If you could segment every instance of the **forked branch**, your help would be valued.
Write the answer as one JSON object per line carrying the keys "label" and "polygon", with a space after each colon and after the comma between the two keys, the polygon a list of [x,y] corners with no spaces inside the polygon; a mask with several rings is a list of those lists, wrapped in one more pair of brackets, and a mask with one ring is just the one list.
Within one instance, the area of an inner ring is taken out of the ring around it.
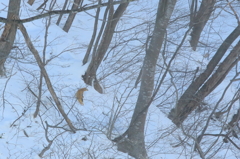
{"label": "forked branch", "polygon": [[23,35],[27,45],[29,49],[33,54],[38,64],[39,68],[40,68],[46,83],[49,91],[53,98],[58,109],[62,115],[69,126],[72,132],[76,133],[76,128],[73,126],[71,121],[68,117],[66,113],[65,113],[59,100],[54,90],[49,77],[47,72],[40,57],[38,52],[33,45],[26,30],[26,29],[23,24],[19,24],[19,28],[21,31]]}

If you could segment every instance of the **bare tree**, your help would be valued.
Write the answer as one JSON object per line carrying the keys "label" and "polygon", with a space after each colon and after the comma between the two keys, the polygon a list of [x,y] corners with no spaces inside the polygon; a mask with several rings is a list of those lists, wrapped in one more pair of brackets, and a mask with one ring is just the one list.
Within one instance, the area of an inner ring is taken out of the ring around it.
{"label": "bare tree", "polygon": [[[0,88],[1,128],[6,119],[11,122],[9,131],[14,132],[6,139],[4,135],[5,128],[0,133],[0,137],[4,141],[9,158],[35,158],[34,154],[44,158],[126,158],[130,156],[137,159],[154,158],[161,158],[161,154],[169,153],[188,158],[220,158],[223,153],[233,155],[239,158],[240,112],[239,103],[239,60],[240,42],[236,40],[240,36],[239,18],[236,10],[240,2],[230,1],[202,0],[200,7],[197,0],[188,1],[162,0],[137,1],[131,4],[132,0],[76,0],[72,1],[66,0],[59,1],[53,0],[37,1],[33,0],[14,2],[10,0],[9,5],[7,17],[0,17],[0,21],[4,25],[0,43],[1,53],[0,61],[1,71],[1,77],[5,75],[4,64],[8,69],[6,78],[1,78],[0,82],[4,86]],[[76,101],[75,95],[78,88],[88,87],[88,91],[84,96],[84,106],[80,106]],[[93,34],[89,42],[80,36],[86,33]],[[85,21],[81,20],[83,14],[90,19],[84,31]],[[38,35],[30,31],[35,26],[41,28]],[[23,8],[21,16],[25,16],[25,20],[19,16],[20,2]],[[26,142],[31,143],[31,148],[22,148]],[[232,20],[228,23],[223,22],[222,18]],[[56,36],[51,33],[57,30]],[[37,11],[32,11],[35,6]],[[63,26],[62,30],[57,26]]]}
{"label": "bare tree", "polygon": [[234,65],[235,66],[238,61],[238,57],[237,54],[239,49],[239,45],[237,44],[230,54],[228,56],[222,63],[211,77],[212,78],[208,79],[221,59],[223,57],[227,50],[230,46],[240,34],[240,26],[237,26],[235,30],[227,37],[211,60],[210,61],[205,71],[196,78],[191,84],[181,97],[178,102],[176,108],[173,108],[169,114],[169,117],[178,127],[196,107],[199,106],[203,99],[217,87],[225,77]]}
{"label": "bare tree", "polygon": [[[87,61],[90,60],[90,63],[86,72],[83,76],[85,83],[92,86],[93,85],[96,90],[100,93],[103,93],[103,90],[98,81],[96,75],[98,69],[108,49],[114,33],[114,31],[118,22],[126,9],[129,3],[124,3],[119,5],[115,12],[114,10],[114,6],[112,5],[112,1],[110,0],[109,6],[106,8],[104,20],[102,24],[100,32],[99,31],[97,39],[96,37],[96,30],[93,31],[93,35],[87,52],[83,61],[83,64],[86,64]],[[98,23],[99,10],[98,10],[95,23],[95,27],[97,27]],[[93,48],[92,55],[91,59],[89,59],[89,55],[92,48]],[[95,41],[95,45],[93,45],[93,41]],[[108,18],[106,18],[107,13],[108,14]],[[100,39],[101,36],[101,41]]]}
{"label": "bare tree", "polygon": [[[159,1],[158,8],[155,25],[152,38],[146,52],[145,58],[143,64],[141,80],[140,92],[138,98],[129,128],[124,134],[119,137],[114,139],[113,141],[118,142],[118,149],[123,152],[127,153],[135,158],[140,159],[147,158],[147,153],[145,147],[144,133],[146,116],[147,116],[148,108],[151,103],[151,99],[154,85],[154,81],[156,65],[157,61],[164,38],[167,26],[175,6],[176,2],[175,0],[168,1],[164,0],[163,1]],[[124,137],[127,136],[127,138]]]}

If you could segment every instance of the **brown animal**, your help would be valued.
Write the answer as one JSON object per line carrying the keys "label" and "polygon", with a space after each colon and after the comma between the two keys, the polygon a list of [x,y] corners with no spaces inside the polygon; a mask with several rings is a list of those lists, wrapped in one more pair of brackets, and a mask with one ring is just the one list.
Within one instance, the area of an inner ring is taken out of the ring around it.
{"label": "brown animal", "polygon": [[84,91],[88,91],[88,89],[86,88],[82,88],[78,90],[76,94],[76,97],[80,104],[83,105],[84,105],[83,100],[83,95]]}

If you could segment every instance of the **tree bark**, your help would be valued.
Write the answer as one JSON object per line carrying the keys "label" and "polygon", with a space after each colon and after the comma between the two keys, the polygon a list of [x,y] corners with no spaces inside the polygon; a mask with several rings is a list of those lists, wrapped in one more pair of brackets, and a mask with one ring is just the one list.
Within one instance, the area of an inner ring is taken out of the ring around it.
{"label": "tree bark", "polygon": [[[57,21],[56,24],[59,25],[63,15],[63,14],[62,12],[59,16]],[[62,10],[65,10],[67,6],[68,2],[68,0],[65,0]]]}
{"label": "tree bark", "polygon": [[[70,28],[77,13],[70,13],[66,22],[63,28],[64,31],[67,32],[68,32]],[[82,0],[74,0],[74,4],[72,6],[72,10],[79,8],[79,6],[82,2]]]}
{"label": "tree bark", "polygon": [[7,20],[14,20],[10,22],[7,22],[6,21],[4,30],[1,36],[0,43],[0,76],[4,76],[5,74],[5,69],[4,64],[11,51],[12,47],[14,43],[15,38],[18,24],[15,22],[13,21],[18,19],[19,19],[19,15],[20,3],[22,1],[18,0],[9,0],[9,5],[8,9]]}
{"label": "tree bark", "polygon": [[[235,30],[228,36],[219,48],[214,56],[209,63],[205,71],[196,78],[196,80],[191,83],[191,84],[178,101],[176,108],[173,108],[169,114],[168,118],[172,120],[172,122],[179,126],[195,108],[199,105],[201,101],[219,85],[233,66],[235,65],[237,61],[236,57],[238,53],[234,50],[238,50],[239,45],[238,43],[235,47],[222,63],[220,65],[214,74],[209,78],[215,68],[227,50],[234,41],[235,39],[239,37],[240,33],[240,26],[237,26]],[[235,62],[231,61],[234,60]]]}
{"label": "tree bark", "polygon": [[27,3],[32,6],[35,0],[28,0],[28,2]]}
{"label": "tree bark", "polygon": [[174,9],[177,0],[160,0],[159,3],[155,25],[152,38],[150,42],[149,48],[147,49],[143,64],[142,71],[140,90],[139,94],[135,108],[129,128],[124,135],[127,135],[127,139],[122,136],[116,140],[114,140],[118,142],[118,150],[127,153],[132,156],[138,159],[143,159],[147,158],[147,153],[145,147],[144,133],[145,123],[149,105],[150,105],[151,101],[152,94],[154,86],[154,80],[156,64],[158,59],[161,47],[164,40],[164,37],[168,23]]}
{"label": "tree bark", "polygon": [[193,30],[192,28],[190,43],[193,50],[195,51],[198,43],[199,41],[200,36],[203,29],[210,17],[213,10],[213,8],[216,2],[216,0],[203,0],[200,7],[198,12],[197,13],[195,17],[193,17]]}
{"label": "tree bark", "polygon": [[96,75],[96,73],[107,51],[111,41],[117,24],[127,7],[129,3],[123,3],[119,5],[117,9],[113,15],[111,15],[111,9],[110,7],[110,12],[107,24],[106,25],[101,41],[97,49],[96,53],[93,53],[92,58],[87,70],[83,76],[83,79],[85,83],[92,86],[93,85],[96,90],[100,93],[103,93],[103,90],[98,81]]}

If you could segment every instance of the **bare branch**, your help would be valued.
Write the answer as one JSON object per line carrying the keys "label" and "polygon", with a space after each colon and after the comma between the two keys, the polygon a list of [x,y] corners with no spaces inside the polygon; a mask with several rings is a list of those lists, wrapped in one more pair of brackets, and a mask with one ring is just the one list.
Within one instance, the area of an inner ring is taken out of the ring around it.
{"label": "bare branch", "polygon": [[57,105],[58,109],[62,115],[69,126],[72,132],[73,130],[74,134],[76,132],[76,128],[73,126],[71,121],[68,117],[66,113],[65,113],[59,100],[53,88],[49,77],[42,61],[38,53],[38,52],[33,45],[23,24],[19,24],[19,28],[21,31],[25,39],[26,43],[28,46],[28,47],[33,54],[40,68],[44,78],[47,85],[48,89],[50,92],[54,100],[56,105]]}
{"label": "bare branch", "polygon": [[[53,15],[60,14],[67,14],[77,12],[81,12],[97,8],[104,7],[109,5],[109,3],[104,3],[100,4],[94,5],[87,7],[83,7],[78,9],[70,10],[59,10],[49,11],[49,12],[38,15],[28,18],[20,20],[13,20],[1,17],[0,18],[0,22],[9,22],[24,23],[36,20]],[[135,0],[121,0],[123,1],[118,1],[112,2],[112,5],[127,3],[134,1],[137,1]]]}

